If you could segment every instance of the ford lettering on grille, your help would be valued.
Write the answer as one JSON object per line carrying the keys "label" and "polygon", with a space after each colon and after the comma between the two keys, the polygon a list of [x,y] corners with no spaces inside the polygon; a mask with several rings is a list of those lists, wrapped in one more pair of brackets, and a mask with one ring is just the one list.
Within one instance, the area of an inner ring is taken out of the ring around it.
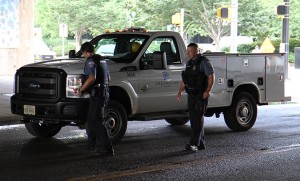
{"label": "ford lettering on grille", "polygon": [[35,81],[30,81],[32,82],[28,82],[27,86],[28,84],[28,89],[33,90],[31,91],[36,91],[40,89],[40,83]]}

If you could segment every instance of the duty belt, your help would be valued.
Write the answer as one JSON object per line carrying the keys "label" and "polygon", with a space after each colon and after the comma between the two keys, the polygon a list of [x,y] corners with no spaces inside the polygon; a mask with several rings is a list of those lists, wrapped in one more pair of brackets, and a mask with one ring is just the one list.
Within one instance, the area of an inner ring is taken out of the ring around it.
{"label": "duty belt", "polygon": [[200,93],[199,89],[195,88],[192,88],[187,86],[186,85],[185,90],[187,93],[187,94],[192,95],[196,95]]}
{"label": "duty belt", "polygon": [[109,85],[105,84],[96,84],[93,86],[97,88],[102,87],[107,87]]}

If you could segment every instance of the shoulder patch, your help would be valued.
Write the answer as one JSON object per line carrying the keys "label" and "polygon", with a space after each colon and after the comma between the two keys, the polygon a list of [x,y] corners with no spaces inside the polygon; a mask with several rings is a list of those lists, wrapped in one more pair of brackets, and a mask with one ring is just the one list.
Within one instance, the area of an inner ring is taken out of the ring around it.
{"label": "shoulder patch", "polygon": [[89,68],[93,68],[95,65],[95,63],[93,61],[89,61],[88,64]]}

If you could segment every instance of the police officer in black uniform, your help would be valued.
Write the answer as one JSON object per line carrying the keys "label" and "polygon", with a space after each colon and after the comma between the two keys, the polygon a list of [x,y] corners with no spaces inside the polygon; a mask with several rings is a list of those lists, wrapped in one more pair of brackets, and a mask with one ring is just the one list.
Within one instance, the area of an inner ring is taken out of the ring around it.
{"label": "police officer in black uniform", "polygon": [[86,59],[84,70],[84,77],[83,84],[78,94],[81,96],[86,92],[90,92],[90,97],[89,108],[87,118],[87,125],[86,129],[88,137],[88,141],[87,145],[89,150],[93,151],[97,156],[106,155],[114,155],[114,152],[111,141],[110,142],[108,131],[105,123],[104,116],[104,108],[108,102],[109,94],[108,83],[109,85],[109,73],[106,62],[105,60],[101,60],[101,56],[94,53],[94,47],[89,41],[81,45],[81,51],[83,55]]}
{"label": "police officer in black uniform", "polygon": [[206,111],[207,107],[208,100],[214,81],[214,70],[212,65],[210,61],[205,57],[198,53],[198,45],[194,43],[190,43],[187,47],[187,53],[189,60],[187,63],[185,71],[182,72],[182,81],[177,96],[177,100],[180,101],[182,91],[185,90],[188,95],[188,109],[189,113],[192,132],[189,144],[186,146],[186,150],[195,152],[199,150],[205,150],[204,129],[203,125],[204,123],[204,115]]}

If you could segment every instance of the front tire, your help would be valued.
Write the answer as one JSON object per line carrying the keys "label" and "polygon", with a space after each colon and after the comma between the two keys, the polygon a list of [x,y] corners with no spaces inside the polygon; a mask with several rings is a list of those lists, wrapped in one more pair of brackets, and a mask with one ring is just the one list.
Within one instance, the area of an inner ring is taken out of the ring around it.
{"label": "front tire", "polygon": [[106,122],[106,127],[108,128],[109,136],[112,142],[115,143],[119,142],[123,137],[124,136],[127,129],[127,114],[124,108],[119,102],[112,100],[111,99],[105,109],[104,118]]}
{"label": "front tire", "polygon": [[36,137],[49,138],[54,136],[61,130],[62,126],[58,124],[48,123],[25,123],[25,127],[30,134]]}
{"label": "front tire", "polygon": [[226,125],[232,130],[235,131],[246,131],[252,128],[255,123],[257,115],[257,106],[255,100],[252,95],[247,92],[241,92],[235,97],[234,98],[232,103],[230,107],[227,108],[224,112],[224,117]]}
{"label": "front tire", "polygon": [[167,122],[174,126],[181,125],[187,124],[186,123],[190,120],[187,118],[168,118],[170,119],[165,119]]}

